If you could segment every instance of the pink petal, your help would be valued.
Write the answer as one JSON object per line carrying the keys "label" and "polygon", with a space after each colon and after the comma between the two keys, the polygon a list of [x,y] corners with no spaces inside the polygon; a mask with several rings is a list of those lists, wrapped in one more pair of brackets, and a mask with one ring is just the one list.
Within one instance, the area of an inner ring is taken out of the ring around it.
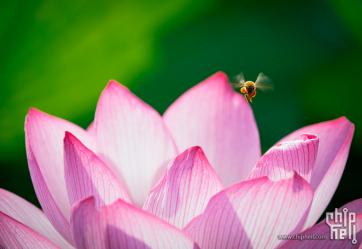
{"label": "pink petal", "polygon": [[220,178],[224,186],[229,186],[235,183],[246,179],[252,168],[261,156],[258,130],[255,121],[252,110],[243,98],[241,94],[235,92],[230,85],[227,77],[223,72],[218,72],[201,83],[192,88],[184,94],[169,107],[163,116],[165,122],[175,140],[180,151],[183,151],[192,146],[198,146],[202,147],[208,159]]}
{"label": "pink petal", "polygon": [[195,236],[195,230],[198,220],[202,215],[198,215],[200,216],[197,216],[188,223],[183,229],[183,231],[191,237],[194,238]]}
{"label": "pink petal", "polygon": [[69,223],[60,210],[56,204],[46,184],[34,155],[31,147],[29,144],[29,136],[26,135],[26,149],[29,168],[30,173],[34,188],[38,199],[41,205],[44,212],[55,229],[72,245],[74,245],[73,237],[72,239],[70,231]]}
{"label": "pink petal", "polygon": [[[321,183],[327,172],[331,166],[337,155],[346,144],[347,141],[351,135],[351,132],[353,137],[354,125],[348,121],[344,116],[338,119],[304,127],[290,134],[281,140],[280,142],[291,140],[293,140],[300,135],[309,133],[317,136],[320,140],[317,158],[315,163],[315,167],[312,175],[311,184],[312,189],[315,191]],[[343,170],[345,165],[343,163],[341,173]],[[340,179],[337,178],[337,186]]]}
{"label": "pink petal", "polygon": [[90,197],[79,202],[72,207],[71,216],[71,221],[72,233],[76,241],[77,248],[95,248],[99,249],[108,248],[198,248],[188,236],[178,229],[148,213],[141,210],[120,200],[116,201],[112,205],[101,207],[100,211],[96,211],[94,198]]}
{"label": "pink petal", "polygon": [[94,122],[92,122],[88,127],[86,130],[88,134],[92,137],[91,148],[95,149],[96,147],[96,131]]}
{"label": "pink petal", "polygon": [[55,244],[62,248],[73,248],[62,237],[54,228],[45,215],[42,211],[30,203],[18,196],[12,193],[2,189],[0,189],[0,212],[7,215],[28,227],[32,229],[36,232],[45,237],[51,241]]}
{"label": "pink petal", "polygon": [[317,240],[309,240],[306,238],[303,240],[289,240],[283,245],[282,249],[294,248],[303,249],[337,249],[344,248],[342,249],[355,248],[362,248],[362,213],[360,212],[362,208],[362,199],[357,200],[349,203],[338,209],[339,212],[343,213],[342,210],[347,207],[348,212],[356,212],[356,234],[357,244],[352,244],[348,237],[349,233],[347,233],[347,238],[342,240],[330,239],[331,228],[327,225],[325,220],[299,234],[301,235],[308,236],[312,235],[320,237],[325,236],[327,239]]}
{"label": "pink petal", "polygon": [[269,176],[270,179],[277,180],[289,178],[296,172],[301,176],[309,183],[310,182],[315,160],[317,156],[319,140],[316,136],[304,134],[296,138],[292,141],[281,142],[267,151],[254,167],[249,176],[248,179],[252,179],[264,176]]}
{"label": "pink petal", "polygon": [[133,203],[138,206],[142,206],[146,198],[148,193],[157,182],[166,168],[168,162],[177,155],[177,149],[171,136],[167,130],[160,116],[156,111],[136,97],[125,87],[112,80],[103,92],[98,103],[95,117],[96,133],[96,153],[118,178],[129,194]]}
{"label": "pink petal", "polygon": [[86,130],[88,134],[89,134],[93,137],[94,137],[96,133],[95,126],[94,122],[92,122],[87,128]]}
{"label": "pink petal", "polygon": [[[284,234],[292,234],[298,232],[301,228],[307,216],[313,196],[312,190],[308,183],[301,177],[296,174],[291,178],[274,182],[265,177],[259,178],[238,183],[216,194],[210,201],[203,214],[197,219],[196,224],[191,224],[191,226],[195,226],[194,231],[189,234],[201,248],[275,248],[282,242],[277,239],[277,235]],[[188,225],[188,230],[192,230]]]}
{"label": "pink petal", "polygon": [[[340,150],[337,154],[334,160],[318,187],[314,192],[314,197],[309,216],[303,229],[310,227],[316,223],[316,222],[323,213],[333,196],[338,185],[344,170],[348,156],[351,143],[354,131],[354,125],[350,125],[349,134]],[[314,168],[322,166],[318,162],[320,154],[320,148],[319,150],[316,163]],[[312,177],[312,184],[314,177],[314,171]],[[326,154],[321,153],[321,157]],[[319,139],[322,141],[322,138]],[[321,146],[318,147],[321,148]]]}
{"label": "pink petal", "polygon": [[191,147],[171,161],[166,172],[160,181],[151,191],[144,205],[143,209],[181,229],[190,221],[195,217],[203,212],[210,198],[219,191],[223,189],[221,182],[216,173],[209,163],[205,155],[200,147]]}
{"label": "pink petal", "polygon": [[67,131],[64,140],[65,177],[67,186],[67,190],[69,201],[71,206],[80,200],[90,196],[94,196],[97,204],[97,208],[104,205],[108,205],[120,198],[129,203],[131,202],[126,192],[112,172],[108,168],[94,153],[87,148],[74,136]]}
{"label": "pink petal", "polygon": [[[26,118],[25,127],[26,136],[29,142],[27,144],[27,150],[31,149],[47,187],[53,199],[65,218],[69,221],[69,212],[70,208],[68,203],[65,183],[64,178],[63,145],[63,140],[65,131],[69,131],[77,135],[84,144],[90,144],[91,140],[90,136],[81,128],[69,122],[56,117],[51,116],[35,109],[31,108]],[[36,188],[35,183],[34,186]]]}
{"label": "pink petal", "polygon": [[56,248],[60,248],[54,244],[49,240],[33,230],[21,223],[12,218],[0,211],[0,248],[18,248],[37,249]]}

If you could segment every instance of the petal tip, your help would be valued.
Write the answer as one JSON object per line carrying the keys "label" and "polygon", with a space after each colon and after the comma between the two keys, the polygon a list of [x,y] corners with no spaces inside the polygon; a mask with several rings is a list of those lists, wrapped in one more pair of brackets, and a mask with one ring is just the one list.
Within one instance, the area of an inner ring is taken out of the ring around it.
{"label": "petal tip", "polygon": [[93,207],[98,211],[96,212],[100,211],[96,209],[96,205],[95,198],[93,195],[86,197],[82,199],[73,204],[70,210],[70,214],[72,214],[74,210],[76,210],[80,207],[84,205],[87,206]]}
{"label": "petal tip", "polygon": [[334,123],[347,123],[351,125],[354,125],[349,119],[344,116],[342,116],[332,121],[336,122]]}
{"label": "petal tip", "polygon": [[223,71],[219,71],[217,72],[210,77],[220,78],[220,79],[228,81],[228,76]]}
{"label": "petal tip", "polygon": [[353,124],[349,119],[344,116],[341,117],[331,121],[332,122],[335,124],[339,125],[343,123],[346,125],[348,124],[350,129],[350,135],[348,136],[353,136],[355,128],[354,122]]}
{"label": "petal tip", "polygon": [[32,107],[30,108],[29,109],[27,116],[26,114],[27,118],[27,119],[31,118],[38,119],[36,118],[45,119],[49,119],[58,118],[52,115],[42,111],[36,108]]}
{"label": "petal tip", "polygon": [[65,131],[65,135],[63,141],[66,142],[66,141],[69,142],[73,143],[73,142],[77,140],[77,139],[71,132],[67,131]]}
{"label": "petal tip", "polygon": [[110,80],[102,92],[98,103],[103,102],[102,99],[109,99],[110,97],[117,98],[118,98],[117,95],[127,96],[131,93],[129,89],[125,86],[118,82],[114,80]]}
{"label": "petal tip", "polygon": [[41,112],[39,110],[33,107],[30,107],[28,113],[29,114],[36,114],[34,113]]}
{"label": "petal tip", "polygon": [[35,108],[31,107],[28,112],[25,118],[25,129],[26,131],[29,127],[30,123],[32,123],[36,118],[37,117],[44,116],[42,115],[46,114],[41,111]]}
{"label": "petal tip", "polygon": [[32,107],[30,108],[29,109],[27,116],[30,117],[38,115],[40,115],[44,114],[43,112],[35,108]]}
{"label": "petal tip", "polygon": [[185,155],[187,155],[187,158],[194,158],[195,161],[195,158],[200,158],[197,160],[205,160],[209,165],[210,163],[207,158],[203,150],[200,146],[194,146],[187,149],[182,153],[178,156]]}
{"label": "petal tip", "polygon": [[195,151],[196,152],[201,151],[199,152],[203,152],[202,148],[199,146],[193,146],[187,149],[189,152],[194,152]]}
{"label": "petal tip", "polygon": [[220,84],[222,83],[228,85],[229,85],[229,81],[228,77],[224,72],[220,71],[217,72],[209,77],[205,80],[202,82],[213,82],[217,83],[216,82]]}
{"label": "petal tip", "polygon": [[129,91],[129,89],[125,86],[115,80],[114,81],[113,79],[109,81],[105,89],[118,89],[125,90]]}

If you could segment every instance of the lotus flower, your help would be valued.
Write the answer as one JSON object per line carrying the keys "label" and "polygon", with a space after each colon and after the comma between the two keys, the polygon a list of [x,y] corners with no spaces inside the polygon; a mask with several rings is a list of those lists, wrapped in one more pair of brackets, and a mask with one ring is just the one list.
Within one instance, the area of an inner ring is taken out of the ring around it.
{"label": "lotus flower", "polygon": [[94,121],[86,131],[69,122],[31,108],[25,122],[26,147],[30,174],[42,211],[23,199],[5,190],[0,190],[0,248],[277,248],[346,248],[360,245],[362,238],[362,198],[347,204],[348,211],[357,213],[357,245],[353,245],[350,240],[330,240],[288,241],[278,240],[278,235],[309,234],[329,236],[329,229],[325,222],[314,225],[329,203],[337,187],[344,169],[355,127],[344,117],[338,119],[301,128],[284,138],[261,157],[258,129],[251,108],[240,95],[232,90],[225,73],[217,73],[184,94],[170,106],[162,117],[156,111],[136,97],[125,87],[111,80],[99,98]]}

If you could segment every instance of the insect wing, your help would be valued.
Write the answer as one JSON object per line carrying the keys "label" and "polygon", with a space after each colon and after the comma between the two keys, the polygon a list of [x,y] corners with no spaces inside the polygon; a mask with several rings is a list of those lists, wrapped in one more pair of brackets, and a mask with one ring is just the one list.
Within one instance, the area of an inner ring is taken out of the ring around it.
{"label": "insect wing", "polygon": [[240,88],[244,86],[245,84],[245,79],[243,74],[241,71],[241,73],[237,75],[233,78],[233,82],[232,85],[236,88]]}
{"label": "insect wing", "polygon": [[245,83],[245,79],[243,74],[241,71],[241,73],[235,76],[234,78],[235,82],[239,83],[240,84],[244,84]]}
{"label": "insect wing", "polygon": [[244,87],[245,84],[243,83],[230,83],[232,84],[234,88],[240,88]]}
{"label": "insect wing", "polygon": [[273,81],[268,77],[262,73],[260,73],[257,78],[256,83],[255,81],[255,86],[260,89],[264,91],[270,91],[274,90],[275,86]]}

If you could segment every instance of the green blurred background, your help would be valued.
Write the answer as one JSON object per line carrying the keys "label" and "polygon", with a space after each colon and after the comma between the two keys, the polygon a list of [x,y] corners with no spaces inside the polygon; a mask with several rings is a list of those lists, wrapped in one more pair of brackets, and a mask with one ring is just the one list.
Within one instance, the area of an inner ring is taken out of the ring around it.
{"label": "green blurred background", "polygon": [[110,79],[115,79],[128,87],[137,95],[156,109],[162,114],[171,103],[186,90],[217,71],[223,71],[232,76],[243,71],[247,79],[254,80],[259,72],[263,72],[276,82],[276,91],[267,94],[259,93],[252,105],[259,128],[263,152],[284,136],[303,126],[344,116],[357,125],[347,165],[340,184],[328,210],[333,209],[362,196],[362,186],[359,180],[362,174],[362,61],[362,4],[360,0],[292,1],[281,0],[237,1],[220,0],[132,1],[105,1],[15,0],[0,2],[0,187],[13,192],[39,206],[31,183],[26,159],[24,137],[24,119],[29,107],[35,107],[45,112],[71,121],[85,128],[92,122],[99,95]]}

